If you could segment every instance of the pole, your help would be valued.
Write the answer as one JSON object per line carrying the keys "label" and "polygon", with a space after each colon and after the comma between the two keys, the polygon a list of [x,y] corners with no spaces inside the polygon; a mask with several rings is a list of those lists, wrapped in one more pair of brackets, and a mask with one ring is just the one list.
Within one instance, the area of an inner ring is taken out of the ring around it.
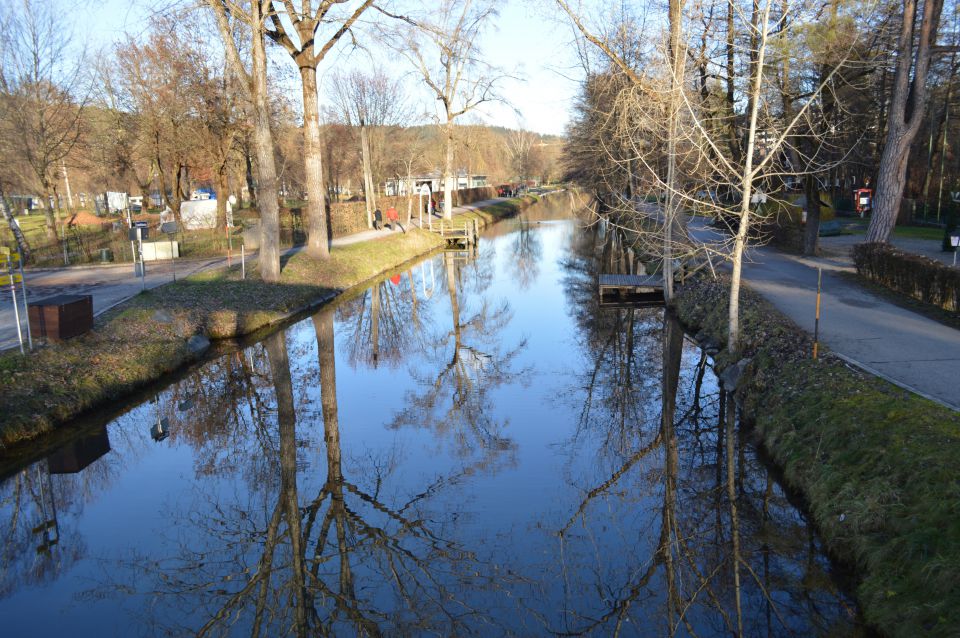
{"label": "pole", "polygon": [[815,361],[818,357],[818,347],[820,311],[821,305],[822,273],[822,268],[818,267],[818,277],[816,301],[814,338],[813,355]]}
{"label": "pole", "polygon": [[70,211],[73,211],[73,202],[71,189],[66,167],[65,162],[61,159],[61,165],[65,184],[67,197],[68,207]]}
{"label": "pole", "polygon": [[242,279],[246,280],[245,279],[245,244],[241,244],[241,267]]}
{"label": "pole", "polygon": [[174,250],[174,246],[172,238],[173,236],[171,233],[168,237],[170,246],[171,258],[171,262],[173,277],[173,282],[176,282],[175,259]]}
{"label": "pole", "polygon": [[137,257],[139,258],[140,268],[140,272],[142,287],[142,291],[145,291],[145,264],[143,259],[142,246],[142,228],[137,227],[136,233],[137,239]]}
{"label": "pole", "polygon": [[25,354],[24,348],[20,315],[19,310],[19,305],[17,300],[16,289],[14,281],[14,274],[11,262],[10,261],[10,256],[7,256],[7,261],[6,263],[9,280],[11,295],[15,314],[15,318],[17,326],[17,332],[21,354]]}
{"label": "pole", "polygon": [[20,275],[21,277],[21,287],[26,317],[26,324],[28,343],[28,349],[32,352],[32,334],[29,319],[29,310],[26,287],[26,281],[23,266],[23,257],[21,255],[18,261]]}

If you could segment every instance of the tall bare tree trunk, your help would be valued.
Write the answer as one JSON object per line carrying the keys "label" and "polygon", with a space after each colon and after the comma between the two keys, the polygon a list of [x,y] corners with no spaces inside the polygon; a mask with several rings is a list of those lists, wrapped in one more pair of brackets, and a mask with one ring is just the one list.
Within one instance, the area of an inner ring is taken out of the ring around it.
{"label": "tall bare tree trunk", "polygon": [[808,255],[815,255],[819,236],[820,220],[821,211],[819,194],[819,190],[816,177],[812,174],[808,174],[805,178],[805,194],[807,214],[802,249],[803,254]]}
{"label": "tall bare tree trunk", "polygon": [[217,202],[217,216],[216,227],[221,230],[227,229],[227,205],[229,196],[228,179],[228,161],[224,159],[217,168],[217,184],[216,188]]}
{"label": "tall bare tree trunk", "polygon": [[[923,11],[919,34],[915,33],[916,21],[920,7],[917,0],[904,0],[903,19],[898,44],[898,56],[893,89],[887,120],[887,136],[880,162],[873,211],[866,237],[866,242],[886,242],[897,218],[905,184],[910,148],[920,128],[926,108],[928,91],[927,78],[933,47],[936,41],[944,0],[921,0]],[[919,43],[914,50],[915,39]]]}
{"label": "tall bare tree trunk", "polygon": [[[755,62],[750,65],[751,72],[748,99],[750,105],[746,146],[740,188],[741,197],[738,230],[735,236],[732,260],[732,270],[728,318],[728,340],[727,349],[732,353],[738,352],[740,346],[739,301],[742,273],[742,263],[751,217],[750,204],[754,175],[753,165],[759,106],[766,49],[768,37],[768,24],[771,0],[768,0],[762,17],[755,11],[754,21],[761,27],[756,42]],[[753,51],[750,59],[754,59]]]}
{"label": "tall bare tree trunk", "polygon": [[[252,71],[251,76],[252,100],[253,140],[257,164],[258,184],[258,205],[261,217],[259,267],[262,280],[268,282],[277,282],[280,278],[279,211],[277,182],[272,131],[270,127],[270,113],[267,92],[267,63],[263,29],[265,16],[260,15],[253,31],[252,46]],[[268,8],[256,2],[257,6],[265,13]]]}
{"label": "tall bare tree trunk", "polygon": [[678,127],[681,106],[680,102],[685,64],[685,54],[682,48],[682,9],[685,0],[670,0],[669,5],[670,39],[669,48],[671,71],[670,119],[668,124],[667,177],[667,199],[665,209],[666,217],[664,225],[663,265],[664,297],[669,302],[673,297],[674,270],[673,259],[673,233],[679,217],[678,180],[676,162]]}
{"label": "tall bare tree trunk", "polygon": [[327,207],[322,164],[322,148],[320,136],[319,105],[317,86],[317,71],[315,66],[300,64],[304,114],[304,159],[307,200],[307,255],[316,258],[327,259],[330,255],[330,250],[326,214]]}
{"label": "tall bare tree trunk", "polygon": [[453,125],[452,120],[448,120],[446,131],[446,147],[443,190],[444,194],[444,218],[448,220],[452,220],[453,198],[453,176],[454,154]]}
{"label": "tall bare tree trunk", "polygon": [[43,184],[44,205],[45,227],[45,233],[48,240],[57,241],[57,226],[54,208],[52,204],[52,190],[47,182]]}
{"label": "tall bare tree trunk", "polygon": [[362,169],[364,184],[365,204],[368,224],[368,228],[373,228],[373,212],[376,207],[376,198],[374,184],[372,176],[370,150],[368,131],[365,121],[360,121],[360,128]]}
{"label": "tall bare tree trunk", "polygon": [[[256,185],[253,170],[252,156],[250,152],[250,143],[244,145],[244,159],[245,177],[248,193],[248,202],[250,206],[255,206],[257,201]],[[242,196],[239,200],[242,206]]]}

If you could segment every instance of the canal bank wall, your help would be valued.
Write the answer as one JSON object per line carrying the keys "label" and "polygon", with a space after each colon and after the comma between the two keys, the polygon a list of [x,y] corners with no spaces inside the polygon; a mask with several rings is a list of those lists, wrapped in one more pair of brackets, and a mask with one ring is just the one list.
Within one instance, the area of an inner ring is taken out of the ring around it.
{"label": "canal bank wall", "polygon": [[[255,273],[242,280],[238,267],[203,273],[142,293],[97,318],[93,331],[68,341],[44,347],[26,357],[12,352],[0,355],[0,373],[5,379],[0,408],[5,417],[0,422],[0,448],[7,454],[29,453],[31,442],[90,411],[115,402],[177,370],[202,360],[213,341],[239,339],[272,329],[406,263],[442,248],[443,240],[436,234],[414,228],[390,237],[333,248],[329,261],[314,260],[299,252],[284,259],[280,283],[262,283]],[[525,196],[474,208],[454,217],[459,222],[476,219],[481,228],[514,216],[540,200],[535,196]],[[558,197],[567,191],[557,191],[546,196]]]}
{"label": "canal bank wall", "polygon": [[728,281],[699,278],[684,285],[671,304],[683,324],[715,358],[715,367],[726,388],[734,392],[746,422],[752,424],[759,442],[782,471],[787,484],[802,496],[829,552],[854,572],[856,595],[866,621],[887,636],[956,636],[960,625],[960,414],[847,365],[827,351],[812,359],[813,340],[756,293],[745,289],[741,299],[742,352],[734,356],[722,348],[727,341]]}

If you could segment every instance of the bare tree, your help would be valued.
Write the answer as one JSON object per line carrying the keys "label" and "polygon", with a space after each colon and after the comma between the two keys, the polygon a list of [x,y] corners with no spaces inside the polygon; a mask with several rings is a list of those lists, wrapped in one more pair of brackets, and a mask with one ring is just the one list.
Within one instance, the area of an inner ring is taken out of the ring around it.
{"label": "bare tree", "polygon": [[378,68],[369,73],[357,70],[336,73],[331,80],[332,97],[338,111],[348,125],[359,129],[362,168],[368,228],[373,228],[373,211],[376,207],[376,192],[377,176],[373,168],[374,160],[370,131],[401,123],[406,116],[401,80],[387,75],[383,70]]}
{"label": "bare tree", "polygon": [[[744,253],[752,227],[778,210],[778,203],[763,208],[753,198],[759,187],[766,190],[785,175],[804,176],[825,168],[810,156],[803,167],[790,167],[785,159],[789,142],[798,132],[816,130],[817,106],[835,75],[849,64],[858,34],[838,47],[832,67],[807,86],[802,98],[790,99],[791,112],[777,111],[778,104],[770,99],[771,61],[775,34],[804,3],[755,1],[748,10],[738,5],[732,10],[736,20],[727,25],[750,44],[741,55],[746,76],[734,77],[739,102],[747,110],[733,115],[739,143],[730,145],[727,127],[720,123],[709,86],[692,91],[684,85],[682,31],[683,2],[669,3],[670,36],[662,55],[649,55],[640,71],[606,38],[596,35],[563,0],[556,0],[588,41],[595,44],[610,60],[610,70],[586,86],[596,94],[586,106],[590,113],[585,138],[595,146],[588,154],[604,158],[592,173],[602,180],[611,174],[617,181],[608,188],[612,200],[604,205],[617,209],[617,223],[622,224],[651,252],[659,239],[666,289],[672,279],[672,256],[690,256],[696,252],[716,253],[731,263],[732,274],[728,323],[728,349],[735,353],[739,347],[739,297]],[[705,244],[683,232],[682,210],[694,208],[730,222],[732,237],[719,243]],[[659,201],[657,205],[638,203],[632,190],[635,182]]]}
{"label": "bare tree", "polygon": [[[340,5],[350,4],[348,0],[319,0],[315,9],[311,0],[300,0],[299,9],[294,1],[288,0],[281,2],[265,3],[273,6],[274,12],[269,13],[271,27],[266,34],[284,48],[297,65],[300,73],[303,99],[304,137],[304,160],[307,197],[307,251],[310,256],[329,258],[329,242],[326,215],[326,195],[323,179],[317,76],[317,66],[342,36],[348,32],[365,10],[373,4],[373,0],[363,0],[345,17],[339,18],[330,14],[331,10]],[[319,37],[321,27],[333,23],[337,28],[321,46]]]}
{"label": "bare tree", "polygon": [[73,57],[69,55],[72,39],[67,16],[48,1],[21,0],[18,12],[9,14],[0,34],[0,97],[6,104],[0,137],[4,156],[21,158],[33,181],[40,187],[45,199],[46,231],[48,239],[57,239],[54,206],[59,207],[57,183],[64,161],[81,138],[82,114],[89,93],[84,89],[83,56]]}
{"label": "bare tree", "polygon": [[[252,122],[253,144],[257,162],[258,186],[258,203],[261,219],[259,267],[261,278],[269,283],[280,280],[279,211],[277,176],[274,157],[274,145],[270,122],[270,112],[267,90],[267,62],[265,40],[266,22],[272,13],[271,4],[268,0],[254,0],[245,8],[233,2],[225,3],[214,0],[205,0],[215,16],[218,28],[232,71],[238,79],[247,99],[248,114]],[[251,39],[251,67],[249,72],[240,56],[231,19],[242,23],[248,28]]]}
{"label": "bare tree", "polygon": [[926,111],[928,92],[927,77],[936,43],[944,0],[903,0],[902,20],[897,48],[897,61],[892,94],[888,114],[886,139],[879,167],[875,203],[866,238],[867,242],[886,242],[896,221],[905,184],[910,148],[921,126]]}
{"label": "bare tree", "polygon": [[520,130],[510,131],[506,145],[512,159],[513,168],[518,178],[522,183],[529,175],[531,152],[536,141],[536,135],[529,131],[518,129]]}
{"label": "bare tree", "polygon": [[477,40],[490,20],[496,15],[496,4],[489,0],[442,0],[439,7],[431,10],[424,17],[406,19],[413,26],[404,31],[400,40],[404,46],[398,51],[410,60],[435,98],[440,103],[438,122],[443,131],[445,144],[444,179],[444,218],[451,219],[455,176],[454,157],[456,119],[485,103],[495,99],[495,82],[504,75],[482,59]]}

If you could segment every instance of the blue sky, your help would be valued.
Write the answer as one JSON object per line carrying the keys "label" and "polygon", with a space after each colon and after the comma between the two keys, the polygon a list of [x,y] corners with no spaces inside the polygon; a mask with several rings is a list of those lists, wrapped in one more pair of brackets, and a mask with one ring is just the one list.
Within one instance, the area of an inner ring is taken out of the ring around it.
{"label": "blue sky", "polygon": [[[484,107],[481,117],[486,123],[513,128],[521,127],[543,133],[562,134],[568,121],[570,104],[578,89],[577,80],[582,74],[577,64],[570,26],[562,20],[554,4],[545,0],[512,0],[503,3],[496,23],[485,35],[481,43],[482,50],[494,64],[520,79],[507,79],[501,82],[501,94],[510,104],[491,104]],[[90,0],[75,4],[77,36],[93,50],[105,48],[128,33],[135,35],[143,29],[141,20],[151,6],[162,5],[163,0],[146,0],[142,3],[117,0]],[[346,63],[358,65],[371,64],[365,55],[355,55]],[[387,61],[385,67],[403,72],[406,67]],[[416,78],[410,76],[410,91],[418,90]],[[429,104],[429,97],[422,96],[423,103]],[[290,96],[299,102],[299,93]]]}

